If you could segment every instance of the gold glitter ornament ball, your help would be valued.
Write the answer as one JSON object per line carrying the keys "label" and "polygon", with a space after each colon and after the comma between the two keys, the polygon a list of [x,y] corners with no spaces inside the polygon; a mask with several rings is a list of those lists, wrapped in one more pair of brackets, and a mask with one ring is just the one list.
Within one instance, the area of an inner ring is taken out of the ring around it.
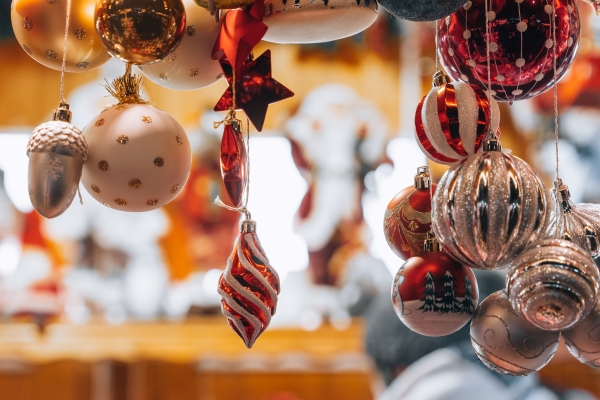
{"label": "gold glitter ornament ball", "polygon": [[88,159],[83,169],[82,182],[86,190],[98,201],[107,206],[118,210],[137,212],[149,211],[160,207],[168,203],[177,196],[186,183],[191,167],[191,149],[186,133],[176,120],[167,113],[147,104],[119,104],[106,109],[88,123],[83,132],[89,147]]}
{"label": "gold glitter ornament ball", "polygon": [[[40,63],[55,70],[61,70],[66,16],[67,0],[13,0],[11,7],[11,20],[14,33],[20,45],[27,54]],[[97,68],[109,60],[110,56],[102,44],[94,28],[94,0],[72,0],[71,5],[67,47],[66,72],[83,72]]]}
{"label": "gold glitter ornament ball", "polygon": [[206,10],[198,6],[191,0],[183,0],[186,11],[186,22],[185,35],[174,52],[159,62],[139,68],[143,75],[158,85],[175,90],[189,90],[203,88],[216,82],[222,76],[222,71],[218,61],[212,59],[213,48],[221,27],[221,23],[215,23],[214,17]]}
{"label": "gold glitter ornament ball", "polygon": [[104,45],[111,55],[123,61],[138,65],[149,64],[156,62],[168,56],[180,42],[184,34],[185,26],[185,9],[181,0],[165,0],[161,1],[149,0],[98,0],[95,13],[95,27]]}

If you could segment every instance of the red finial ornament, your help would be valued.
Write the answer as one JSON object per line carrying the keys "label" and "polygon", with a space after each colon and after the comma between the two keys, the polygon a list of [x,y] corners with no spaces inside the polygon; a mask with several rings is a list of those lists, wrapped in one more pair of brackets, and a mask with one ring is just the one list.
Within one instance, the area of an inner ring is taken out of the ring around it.
{"label": "red finial ornament", "polygon": [[256,232],[256,222],[248,219],[242,221],[241,232],[231,255],[227,262],[227,266],[220,279],[218,291],[222,297],[221,304],[223,313],[232,329],[241,337],[247,347],[251,348],[258,337],[268,326],[276,310],[277,300],[280,289],[279,276],[270,263],[262,248]]}

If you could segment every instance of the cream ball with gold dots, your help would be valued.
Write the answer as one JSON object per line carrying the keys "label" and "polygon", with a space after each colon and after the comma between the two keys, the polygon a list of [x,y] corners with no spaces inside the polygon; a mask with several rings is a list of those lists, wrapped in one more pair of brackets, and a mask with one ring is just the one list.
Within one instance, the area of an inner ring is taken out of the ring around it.
{"label": "cream ball with gold dots", "polygon": [[191,168],[191,150],[189,141],[185,132],[179,123],[167,113],[148,104],[118,104],[106,109],[88,123],[83,132],[89,147],[88,159],[83,170],[82,183],[87,191],[99,202],[109,207],[123,211],[140,212],[153,210],[167,204],[177,196],[185,184]]}
{"label": "cream ball with gold dots", "polygon": [[186,13],[186,24],[185,33],[180,43],[173,53],[160,61],[149,65],[137,66],[143,75],[158,85],[175,90],[189,90],[202,88],[211,85],[219,80],[222,76],[222,71],[218,61],[212,59],[213,47],[221,28],[221,22],[215,22],[215,17],[210,15],[209,11],[195,4],[193,0],[183,0]]}

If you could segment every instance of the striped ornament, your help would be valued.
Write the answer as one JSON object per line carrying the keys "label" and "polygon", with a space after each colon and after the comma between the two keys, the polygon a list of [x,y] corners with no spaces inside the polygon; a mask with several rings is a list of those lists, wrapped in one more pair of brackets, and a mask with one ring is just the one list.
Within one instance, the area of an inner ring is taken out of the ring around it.
{"label": "striped ornament", "polygon": [[463,82],[450,82],[433,87],[427,96],[423,97],[417,108],[415,119],[415,127],[417,142],[421,149],[428,158],[436,162],[444,164],[452,164],[479,151],[488,133],[495,132],[499,135],[499,129],[500,114],[498,106],[494,99],[489,100],[486,94],[480,89]]}
{"label": "striped ornament", "polygon": [[504,268],[530,243],[539,238],[543,231],[547,207],[546,193],[543,183],[530,166],[519,158],[497,151],[485,151],[466,158],[451,167],[444,175],[439,183],[433,199],[432,227],[443,248],[457,260],[473,268],[487,270]]}
{"label": "striped ornament", "polygon": [[[231,327],[243,340],[247,347],[251,348],[258,337],[268,326],[272,317],[276,312],[277,298],[280,291],[279,276],[270,264],[260,244],[253,221],[244,221],[240,235],[231,255],[228,260],[227,266],[220,279],[218,291],[222,297],[221,304],[222,312]],[[245,223],[251,223],[252,228],[248,230],[244,229]]]}

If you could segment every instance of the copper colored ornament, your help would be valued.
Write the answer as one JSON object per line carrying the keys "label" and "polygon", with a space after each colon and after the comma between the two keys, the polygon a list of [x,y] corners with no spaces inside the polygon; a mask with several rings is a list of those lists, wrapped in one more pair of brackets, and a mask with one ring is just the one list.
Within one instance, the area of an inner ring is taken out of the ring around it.
{"label": "copper colored ornament", "polygon": [[[55,70],[61,70],[66,18],[66,1],[30,0],[14,0],[11,5],[11,20],[14,33],[20,45],[27,54],[40,63]],[[69,31],[67,41],[67,55],[65,67],[66,72],[85,72],[99,67],[109,60],[110,56],[99,40],[94,27],[94,8],[95,0],[72,1],[69,18]]]}
{"label": "copper colored ornament", "polygon": [[432,234],[425,245],[426,249],[421,255],[408,259],[397,272],[392,288],[392,304],[397,315],[406,326],[413,331],[426,336],[435,337],[448,335],[457,331],[465,325],[471,318],[478,301],[478,291],[476,279],[471,269],[459,263],[441,250]]}
{"label": "copper colored ornament", "polygon": [[267,30],[267,26],[262,22],[264,9],[264,3],[261,1],[255,1],[251,7],[229,11],[225,16],[222,24],[221,29],[214,46],[212,55],[213,59],[226,61],[236,69],[240,69],[251,53],[254,47],[258,44],[265,34]]}
{"label": "copper colored ornament", "polygon": [[84,163],[87,159],[88,149],[85,139],[79,129],[70,124],[71,116],[68,104],[61,104],[59,108],[55,110],[53,121],[44,123],[35,128],[28,142],[27,151],[29,158],[28,179],[30,200],[38,213],[47,218],[53,218],[62,214],[71,204],[78,189]]}
{"label": "copper colored ornament", "polygon": [[600,303],[597,303],[593,311],[583,320],[571,328],[561,332],[562,336],[569,351],[577,360],[593,368],[600,368]]}
{"label": "copper colored ornament", "polygon": [[[552,17],[555,10],[557,68],[558,80],[565,74],[575,56],[579,40],[580,24],[576,0],[491,0],[489,4],[490,52],[490,69],[492,93],[496,99],[510,102],[529,98],[544,92],[552,87],[554,81],[553,62]],[[439,31],[438,50],[445,69],[452,78],[466,81],[486,90],[488,83],[486,31],[485,0],[473,0],[467,2],[463,7],[449,17],[438,21]]]}
{"label": "copper colored ornament", "polygon": [[498,139],[489,139],[484,145],[484,151],[466,158],[452,166],[444,175],[438,185],[433,202],[432,227],[445,250],[456,259],[464,264],[476,269],[496,269],[505,267],[530,243],[536,240],[543,232],[547,209],[545,189],[541,180],[531,167],[521,159],[502,152]]}
{"label": "copper colored ornament", "polygon": [[176,120],[167,113],[152,106],[139,97],[139,89],[140,79],[136,76],[126,75],[115,80],[109,88],[112,95],[119,99],[119,103],[106,109],[89,122],[83,131],[89,146],[89,158],[83,169],[82,182],[85,188],[92,197],[106,206],[123,211],[139,212],[148,211],[161,207],[172,200],[180,193],[188,178],[191,166],[191,148],[186,133]]}
{"label": "copper colored ornament", "polygon": [[244,111],[252,123],[258,131],[262,130],[268,107],[268,105],[285,99],[294,96],[293,92],[272,78],[271,69],[271,52],[269,49],[255,60],[250,60],[244,63],[241,68],[235,70],[235,81],[234,78],[234,70],[230,64],[222,61],[221,65],[226,78],[230,86],[225,92],[214,108],[215,111],[228,111],[233,105],[233,98],[232,87],[235,86],[236,100],[236,109],[240,109]]}
{"label": "copper colored ornament", "polygon": [[276,310],[278,295],[280,291],[279,277],[276,271],[271,265],[260,244],[256,231],[256,222],[247,219],[242,222],[241,231],[225,270],[220,278],[218,291],[222,298],[221,304],[223,313],[232,329],[241,337],[247,347],[251,348],[258,337],[268,326]]}
{"label": "copper colored ornament", "polygon": [[549,331],[558,331],[570,328],[585,317],[592,311],[596,304],[600,287],[600,275],[597,267],[589,255],[580,247],[572,242],[561,239],[546,239],[520,254],[511,264],[507,280],[507,292],[513,308],[525,319],[534,326]]}
{"label": "copper colored ornament", "polygon": [[483,364],[494,371],[502,374],[520,376],[528,375],[543,368],[552,358],[558,349],[560,332],[548,332],[535,327],[519,317],[512,307],[505,292],[501,290],[489,296],[477,307],[471,323],[470,333],[472,346],[476,354]]}
{"label": "copper colored ornament", "polygon": [[141,65],[154,63],[166,57],[173,52],[185,33],[185,10],[182,0],[165,0],[161,1],[143,0],[98,0],[95,13],[95,27],[102,42],[111,55],[125,62]]}
{"label": "copper colored ornament", "polygon": [[427,96],[423,97],[417,108],[415,116],[415,128],[418,145],[427,157],[436,162],[444,164],[451,164],[478,152],[481,148],[485,139],[489,132],[498,132],[500,120],[500,114],[498,106],[494,99],[488,99],[487,95],[479,88],[463,82],[450,82],[447,76],[439,71],[434,77],[434,86]]}
{"label": "copper colored ornament", "polygon": [[234,121],[225,125],[224,131],[221,143],[221,152],[220,154],[222,179],[229,197],[234,207],[241,207],[243,196],[247,183],[247,155],[246,148],[239,125],[238,121]]}
{"label": "copper colored ornament", "polygon": [[570,198],[570,194],[567,186],[559,179],[555,182],[553,190],[554,208],[550,213],[545,233],[545,237],[550,238],[560,238],[572,241],[576,243],[589,253],[593,257],[598,257],[600,250],[600,205],[594,204],[573,204]]}
{"label": "copper colored ornament", "polygon": [[431,180],[428,167],[419,167],[415,177],[414,186],[407,187],[396,195],[387,206],[384,219],[384,231],[387,242],[393,252],[399,257],[405,260],[423,253],[423,246],[428,234],[431,230],[431,197],[430,188],[435,193],[436,185],[431,188]]}
{"label": "copper colored ornament", "polygon": [[287,0],[266,0],[264,22],[269,28],[264,37],[265,41],[277,43],[315,43],[333,41],[357,34],[370,27],[378,17],[378,6],[375,0],[356,1],[352,0],[328,0],[324,1],[304,0],[295,0],[292,7]]}
{"label": "copper colored ornament", "polygon": [[222,72],[219,63],[211,58],[214,42],[219,34],[221,23],[215,23],[214,18],[205,10],[199,7],[191,0],[183,0],[186,11],[186,25],[185,34],[174,52],[159,62],[149,65],[138,67],[143,75],[158,85],[175,90],[190,90],[202,88],[211,85],[219,80]]}

